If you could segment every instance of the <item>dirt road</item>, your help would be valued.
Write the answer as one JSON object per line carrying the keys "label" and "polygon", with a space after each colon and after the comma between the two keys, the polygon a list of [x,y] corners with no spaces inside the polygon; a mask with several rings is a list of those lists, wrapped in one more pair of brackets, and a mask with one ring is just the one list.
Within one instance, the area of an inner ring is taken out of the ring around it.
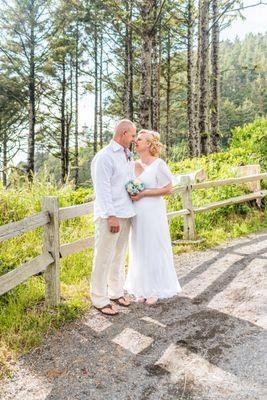
{"label": "dirt road", "polygon": [[187,400],[262,400],[267,398],[266,383],[267,369],[266,296],[267,236],[265,231],[227,244],[208,251],[181,255],[175,258],[178,276],[183,288],[181,296],[149,306],[133,303],[130,309],[122,309],[119,316],[107,318],[92,310],[84,318],[66,326],[55,336],[49,336],[40,348],[19,360],[14,377],[0,384],[1,399],[6,400]]}

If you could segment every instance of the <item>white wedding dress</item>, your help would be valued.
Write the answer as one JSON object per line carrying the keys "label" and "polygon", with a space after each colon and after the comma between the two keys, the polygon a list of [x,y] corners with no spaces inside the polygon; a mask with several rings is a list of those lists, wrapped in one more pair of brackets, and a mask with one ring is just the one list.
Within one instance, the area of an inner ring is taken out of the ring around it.
{"label": "white wedding dress", "polygon": [[[166,207],[165,202],[162,196],[148,196],[134,202],[134,206],[136,214],[132,219],[132,226],[130,235],[129,258],[129,266],[125,284],[125,289],[129,294],[133,294],[137,297],[143,297],[147,298],[151,297],[166,298],[172,297],[181,291],[174,266],[170,235],[166,211]],[[133,165],[133,178],[143,182],[146,189],[159,188],[168,185],[172,180],[172,175],[166,163],[162,159],[157,158],[137,177],[134,173],[134,162]]]}

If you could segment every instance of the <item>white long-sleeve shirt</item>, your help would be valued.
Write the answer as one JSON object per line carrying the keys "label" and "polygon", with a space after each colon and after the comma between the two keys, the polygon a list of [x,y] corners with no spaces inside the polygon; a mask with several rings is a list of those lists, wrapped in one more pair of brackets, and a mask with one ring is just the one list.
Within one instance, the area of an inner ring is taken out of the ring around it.
{"label": "white long-sleeve shirt", "polygon": [[130,178],[131,180],[131,172],[130,161],[127,161],[123,147],[115,141],[111,139],[111,143],[97,153],[93,159],[91,165],[91,174],[93,182],[95,195],[94,210],[94,221],[99,217],[104,218],[108,218],[108,216],[115,216],[121,218],[129,218],[135,215],[133,204],[125,188],[125,185]]}

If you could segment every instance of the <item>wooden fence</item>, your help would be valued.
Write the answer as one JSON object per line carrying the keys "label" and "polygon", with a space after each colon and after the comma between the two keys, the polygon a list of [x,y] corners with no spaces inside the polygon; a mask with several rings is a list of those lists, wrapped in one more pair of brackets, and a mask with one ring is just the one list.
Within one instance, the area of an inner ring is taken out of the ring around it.
{"label": "wooden fence", "polygon": [[[44,227],[43,250],[42,254],[0,277],[0,296],[39,272],[44,272],[46,285],[45,294],[46,301],[48,305],[57,305],[60,301],[60,258],[73,254],[93,246],[94,242],[94,237],[89,237],[70,243],[61,245],[59,235],[59,225],[61,221],[72,218],[93,213],[93,202],[84,203],[84,204],[61,208],[58,207],[58,201],[57,197],[44,197],[42,205],[42,211],[36,215],[30,216],[20,221],[7,224],[0,227],[0,243],[5,240],[15,237],[39,227]],[[204,212],[229,205],[241,203],[256,199],[261,199],[267,195],[267,190],[262,190],[252,193],[216,202],[197,208],[192,205],[192,190],[212,188],[226,185],[237,184],[262,180],[267,178],[267,173],[263,173],[239,178],[233,178],[192,184],[188,176],[182,176],[182,185],[174,188],[173,193],[181,193],[183,210],[168,212],[168,219],[174,218],[178,216],[183,216],[184,220],[184,237],[188,240],[196,240],[195,218],[194,217],[195,213]]]}

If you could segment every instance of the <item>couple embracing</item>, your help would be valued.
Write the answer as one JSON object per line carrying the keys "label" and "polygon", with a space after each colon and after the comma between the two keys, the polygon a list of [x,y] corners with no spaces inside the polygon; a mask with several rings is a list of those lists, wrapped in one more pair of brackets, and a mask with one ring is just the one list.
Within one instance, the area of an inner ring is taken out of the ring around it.
{"label": "couple embracing", "polygon": [[[172,175],[167,165],[159,156],[162,145],[158,133],[142,129],[136,137],[136,127],[132,121],[124,119],[117,124],[113,138],[109,144],[97,153],[91,164],[91,172],[95,194],[94,212],[95,230],[95,248],[90,290],[92,305],[105,315],[114,315],[119,314],[115,304],[126,307],[130,305],[129,296],[125,296],[125,292],[135,297],[136,301],[154,305],[161,298],[168,298],[177,294],[181,289],[174,269],[171,242],[167,219],[165,202],[162,196],[170,194],[172,189]],[[144,184],[145,189],[136,195],[130,196],[124,185],[131,179],[137,179]],[[129,148],[134,143],[139,158],[135,161],[131,160]],[[124,268],[129,241],[129,265],[126,280]]]}

